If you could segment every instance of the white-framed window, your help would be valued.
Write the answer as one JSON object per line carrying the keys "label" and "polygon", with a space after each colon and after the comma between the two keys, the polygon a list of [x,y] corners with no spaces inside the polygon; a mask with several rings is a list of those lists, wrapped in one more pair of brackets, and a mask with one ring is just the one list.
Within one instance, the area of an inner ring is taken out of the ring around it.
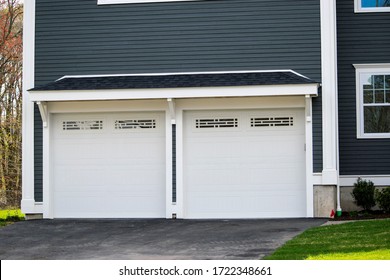
{"label": "white-framed window", "polygon": [[390,138],[390,64],[359,64],[355,65],[356,70],[357,114],[357,138]]}
{"label": "white-framed window", "polygon": [[355,12],[359,13],[360,12],[390,12],[390,0],[355,0]]}
{"label": "white-framed window", "polygon": [[126,4],[145,3],[162,2],[170,2],[189,1],[200,1],[198,0],[97,0],[97,4],[99,5],[103,5],[120,4]]}

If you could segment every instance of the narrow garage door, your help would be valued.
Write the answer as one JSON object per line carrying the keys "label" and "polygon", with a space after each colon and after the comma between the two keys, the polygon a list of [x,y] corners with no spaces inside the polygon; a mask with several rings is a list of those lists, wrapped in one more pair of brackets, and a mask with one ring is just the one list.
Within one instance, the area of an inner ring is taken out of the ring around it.
{"label": "narrow garage door", "polygon": [[69,218],[148,218],[165,217],[165,125],[163,113],[107,113],[103,114],[55,114],[52,124],[53,137],[52,158],[53,168],[52,177],[53,207],[54,217]]}
{"label": "narrow garage door", "polygon": [[185,214],[186,218],[257,218],[280,217],[306,217],[305,180],[304,122],[304,111],[300,109],[278,110],[214,111],[189,111],[185,113],[184,148],[184,172]]}

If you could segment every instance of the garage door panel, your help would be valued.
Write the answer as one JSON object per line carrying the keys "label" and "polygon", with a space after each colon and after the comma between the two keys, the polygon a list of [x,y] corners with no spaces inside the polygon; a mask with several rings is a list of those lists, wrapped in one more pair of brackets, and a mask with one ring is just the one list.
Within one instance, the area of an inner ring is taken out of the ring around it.
{"label": "garage door panel", "polygon": [[[252,218],[275,217],[305,217],[306,199],[305,201],[305,190],[304,113],[302,109],[286,109],[284,110],[259,110],[215,112],[211,111],[199,112],[186,112],[184,120],[185,125],[184,134],[184,178],[186,217],[191,218]],[[200,118],[212,118],[219,115],[226,117],[230,115],[237,119],[237,126],[230,129],[217,127],[201,129],[196,127],[195,121]],[[275,121],[279,116],[290,117],[289,126],[273,127],[252,127],[251,118],[259,118],[269,116],[268,120]]]}
{"label": "garage door panel", "polygon": [[[248,192],[247,196],[244,199],[241,192],[237,193],[230,193],[222,195],[217,192],[212,192],[207,195],[195,195],[188,205],[188,210],[196,209],[196,218],[255,218],[278,217],[296,217],[296,212],[305,211],[305,200],[300,199],[304,194],[304,193],[285,194],[281,196],[277,196],[263,192]],[[203,206],[202,208],[198,209],[199,204]],[[291,213],[290,209],[295,209],[295,211]]]}
{"label": "garage door panel", "polygon": [[[131,166],[122,166],[117,168],[111,172],[110,182],[115,185],[124,185],[128,187],[141,192],[150,189],[156,192],[157,186],[161,185],[161,181],[165,179],[165,170],[162,170],[163,166],[152,168],[146,165],[142,166],[138,166],[136,170]],[[164,192],[163,188],[159,189],[160,193]]]}
{"label": "garage door panel", "polygon": [[[107,196],[104,200],[100,196],[90,197],[82,197],[76,196],[61,200],[58,205],[59,208],[70,208],[66,213],[57,212],[56,218],[112,218],[129,218],[129,213],[128,209],[125,205],[129,203],[133,205],[135,209],[137,206],[142,211],[142,203],[139,202],[143,198],[135,197],[117,197],[121,194],[116,194],[115,198]],[[164,209],[154,210],[149,209],[132,214],[139,218],[159,217]],[[104,205],[97,209],[96,205]],[[114,198],[116,202],[113,202]]]}
{"label": "garage door panel", "polygon": [[[165,217],[165,113],[114,113],[92,114],[61,114],[55,115],[53,140],[54,144],[52,157],[54,165],[53,177],[54,217],[114,218],[118,217],[135,218],[148,218]],[[64,122],[79,121],[84,126],[83,120],[101,120],[102,124],[98,132],[89,130],[63,130]],[[140,127],[139,120],[154,119],[153,127],[145,129]],[[118,129],[116,121],[126,119],[133,121],[127,124],[131,127]]]}

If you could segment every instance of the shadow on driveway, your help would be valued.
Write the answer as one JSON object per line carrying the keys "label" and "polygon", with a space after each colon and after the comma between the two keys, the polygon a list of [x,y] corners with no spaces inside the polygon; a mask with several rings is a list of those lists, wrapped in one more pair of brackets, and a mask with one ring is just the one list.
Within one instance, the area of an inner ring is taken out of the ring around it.
{"label": "shadow on driveway", "polygon": [[75,220],[40,220],[19,222],[0,229],[0,259],[32,259],[49,260],[59,259],[63,260],[76,259],[90,259],[94,260],[105,259],[116,260],[185,259],[215,259],[219,260],[232,259],[260,259],[269,254],[287,241],[309,228],[321,225],[327,221],[323,219],[274,219],[252,220],[165,220],[161,219],[143,220],[122,219],[118,220]]}

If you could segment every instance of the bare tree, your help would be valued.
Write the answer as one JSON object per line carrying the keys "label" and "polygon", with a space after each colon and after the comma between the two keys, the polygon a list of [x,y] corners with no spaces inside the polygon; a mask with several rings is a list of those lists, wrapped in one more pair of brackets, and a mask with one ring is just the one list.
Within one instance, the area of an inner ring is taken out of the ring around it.
{"label": "bare tree", "polygon": [[21,139],[22,95],[22,28],[23,6],[16,0],[0,0],[0,161],[0,207],[12,207],[19,206],[21,191]]}

